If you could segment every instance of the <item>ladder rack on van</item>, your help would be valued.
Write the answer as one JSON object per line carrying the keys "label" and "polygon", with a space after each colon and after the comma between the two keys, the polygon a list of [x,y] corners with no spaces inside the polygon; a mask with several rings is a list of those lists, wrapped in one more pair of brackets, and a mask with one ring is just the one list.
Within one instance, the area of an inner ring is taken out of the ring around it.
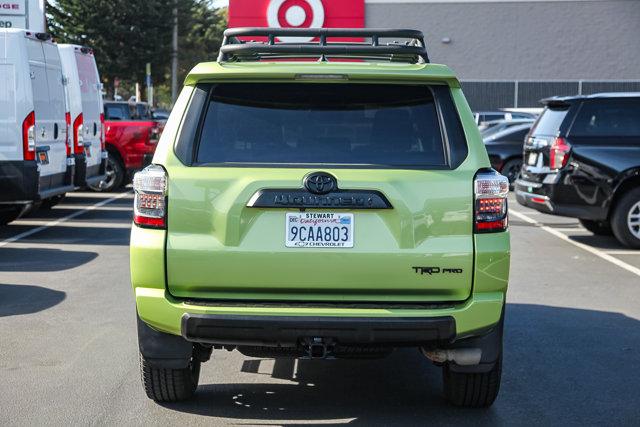
{"label": "ladder rack on van", "polygon": [[[259,61],[265,59],[304,58],[318,58],[324,61],[327,57],[356,58],[366,60],[386,60],[395,62],[430,63],[422,32],[408,29],[376,29],[368,28],[346,29],[308,28],[281,28],[248,27],[226,29],[217,62],[238,61]],[[312,38],[318,41],[304,42],[284,42],[275,40],[282,37],[300,37],[306,39]],[[352,42],[330,41],[329,38],[361,38],[366,41]],[[267,41],[241,41],[238,37],[266,37]],[[396,41],[381,43],[380,39],[408,39],[408,41],[400,42]]]}

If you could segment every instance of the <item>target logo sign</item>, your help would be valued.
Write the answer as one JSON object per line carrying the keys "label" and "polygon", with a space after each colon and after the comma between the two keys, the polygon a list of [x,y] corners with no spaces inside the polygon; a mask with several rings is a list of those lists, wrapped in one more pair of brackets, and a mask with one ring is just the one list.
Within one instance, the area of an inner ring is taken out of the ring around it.
{"label": "target logo sign", "polygon": [[[267,22],[269,27],[284,28],[322,28],[324,21],[324,8],[321,0],[270,0],[267,10]],[[305,42],[310,41],[314,38],[288,37],[280,37],[279,39],[284,42]]]}
{"label": "target logo sign", "polygon": [[[265,27],[288,28],[364,28],[364,0],[229,0],[229,27]],[[313,38],[289,37],[279,37],[280,42],[300,42],[311,41]]]}

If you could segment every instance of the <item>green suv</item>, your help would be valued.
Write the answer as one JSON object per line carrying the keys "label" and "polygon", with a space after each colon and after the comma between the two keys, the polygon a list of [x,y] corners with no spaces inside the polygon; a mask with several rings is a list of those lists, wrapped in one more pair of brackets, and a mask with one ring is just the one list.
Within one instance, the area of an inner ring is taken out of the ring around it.
{"label": "green suv", "polygon": [[[131,236],[131,278],[135,294],[143,386],[150,399],[173,402],[191,397],[197,388],[201,363],[209,359],[213,349],[236,350],[249,357],[352,358],[383,357],[398,347],[415,347],[443,370],[445,396],[456,406],[491,406],[498,393],[501,373],[503,320],[510,256],[507,210],[508,180],[493,170],[457,77],[446,66],[429,63],[422,32],[410,30],[358,30],[241,28],[227,30],[217,62],[200,64],[191,71],[164,130],[151,165],[134,176],[134,223]],[[294,42],[289,37],[315,38],[316,42]]]}

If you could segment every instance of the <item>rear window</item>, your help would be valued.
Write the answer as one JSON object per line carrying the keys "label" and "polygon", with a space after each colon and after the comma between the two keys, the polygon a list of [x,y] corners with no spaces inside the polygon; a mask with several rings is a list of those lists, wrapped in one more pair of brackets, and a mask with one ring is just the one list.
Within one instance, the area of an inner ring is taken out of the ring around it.
{"label": "rear window", "polygon": [[561,125],[568,112],[568,107],[564,108],[553,108],[547,107],[543,112],[534,126],[532,132],[532,136],[556,136],[558,133]]}
{"label": "rear window", "polygon": [[195,156],[196,163],[213,164],[238,163],[261,164],[308,164],[416,166],[447,166],[447,157],[433,92],[426,86],[351,84],[290,84],[222,84],[211,87]]}
{"label": "rear window", "polygon": [[129,106],[125,104],[105,104],[104,106],[105,120],[131,120],[131,115]]}
{"label": "rear window", "polygon": [[571,135],[584,137],[595,136],[640,136],[640,99],[611,99],[586,102],[582,105],[571,129]]}
{"label": "rear window", "polygon": [[138,104],[116,103],[105,103],[104,108],[105,120],[125,120],[129,121],[142,120],[150,120],[151,116],[150,110],[147,104]]}

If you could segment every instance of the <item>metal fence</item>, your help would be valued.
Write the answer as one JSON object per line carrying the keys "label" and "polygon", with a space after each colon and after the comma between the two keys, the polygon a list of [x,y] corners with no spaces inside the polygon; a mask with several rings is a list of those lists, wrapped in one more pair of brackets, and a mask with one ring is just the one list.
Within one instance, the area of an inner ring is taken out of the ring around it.
{"label": "metal fence", "polygon": [[476,80],[465,80],[461,82],[466,97],[473,111],[491,110],[499,108],[529,108],[542,107],[539,103],[540,99],[556,95],[561,96],[565,95],[588,94],[603,92],[640,92],[640,80],[603,81],[589,80],[557,81],[498,81]]}

